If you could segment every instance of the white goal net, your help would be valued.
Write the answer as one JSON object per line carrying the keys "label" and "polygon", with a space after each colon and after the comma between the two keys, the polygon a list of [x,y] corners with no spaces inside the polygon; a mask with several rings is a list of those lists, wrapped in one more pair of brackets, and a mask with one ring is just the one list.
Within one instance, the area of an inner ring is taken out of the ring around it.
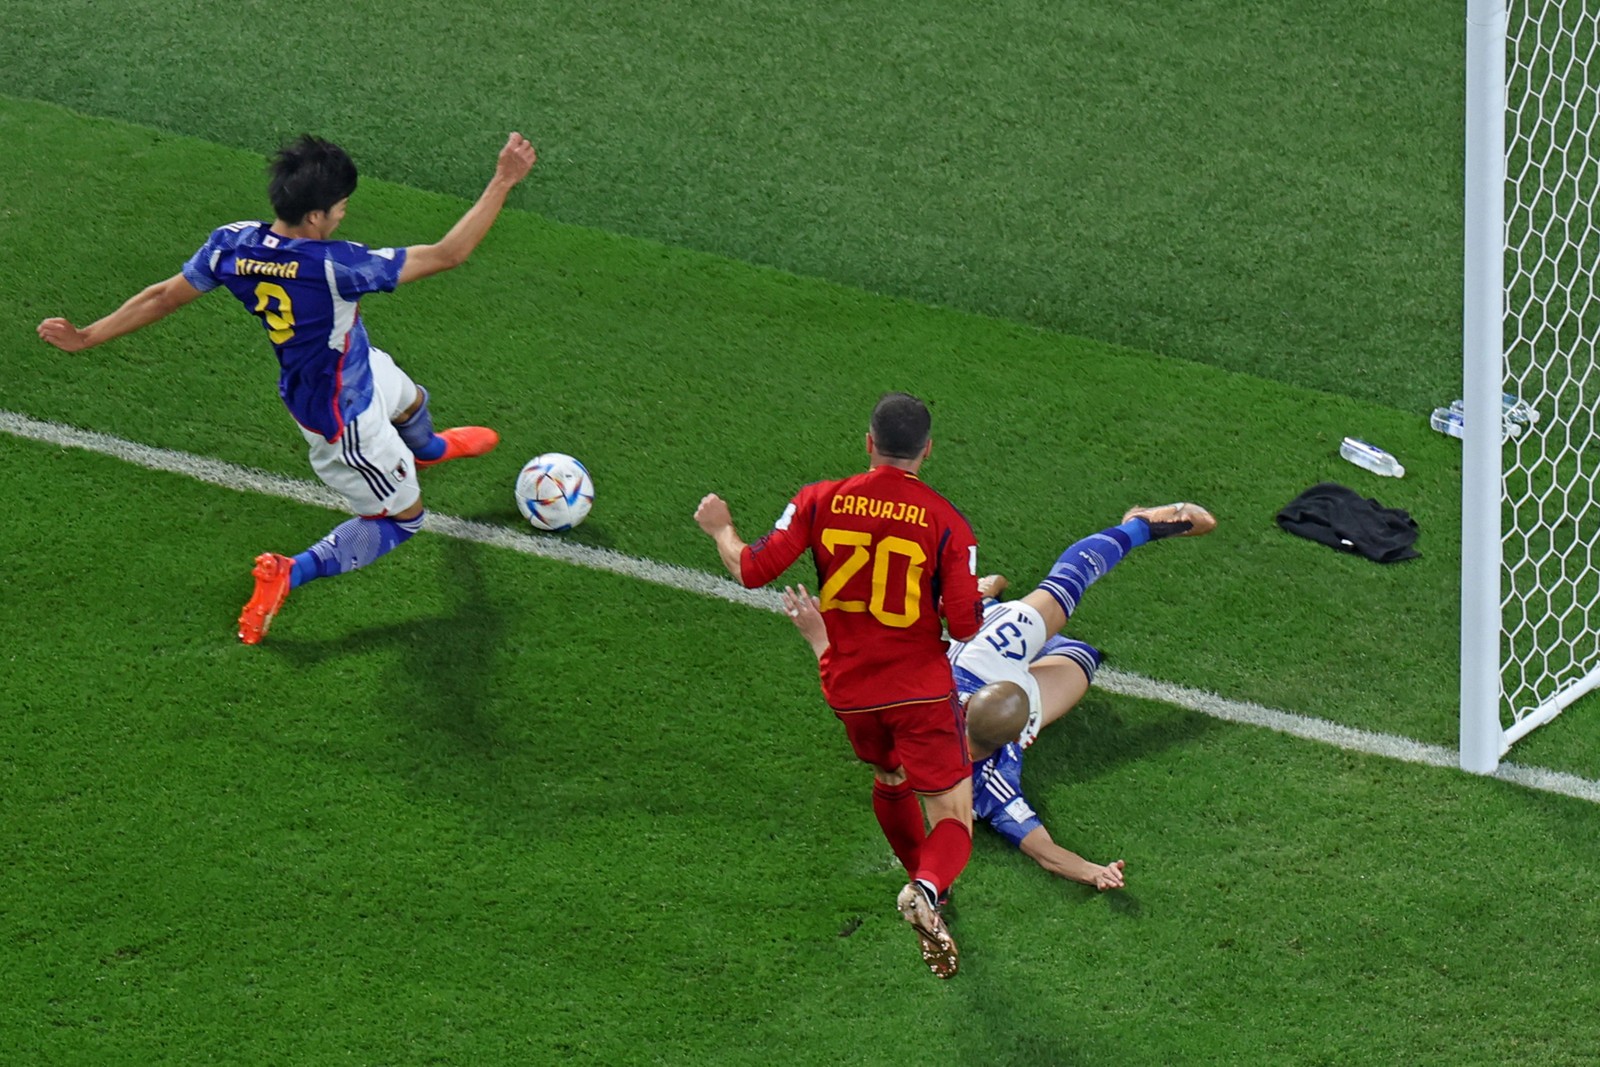
{"label": "white goal net", "polygon": [[[1501,53],[1502,116],[1500,294],[1494,392],[1520,397],[1539,419],[1496,449],[1499,557],[1497,573],[1499,694],[1494,714],[1502,729],[1498,753],[1600,682],[1600,370],[1595,349],[1600,337],[1600,4],[1593,0],[1522,0],[1469,5],[1469,22],[1485,8],[1504,25]],[[1474,382],[1469,338],[1467,377],[1481,413],[1491,401],[1488,382]],[[1482,580],[1482,561],[1464,557],[1464,584]],[[1469,239],[1467,323],[1471,333],[1474,270]],[[1468,635],[1463,631],[1463,715],[1467,714]],[[1488,477],[1468,456],[1466,477]],[[1463,767],[1468,763],[1467,722],[1463,721]],[[1469,173],[1468,227],[1474,223]],[[1474,517],[1464,512],[1464,542]],[[1497,425],[1496,412],[1476,425]],[[1472,508],[1473,494],[1464,491],[1464,508]]]}

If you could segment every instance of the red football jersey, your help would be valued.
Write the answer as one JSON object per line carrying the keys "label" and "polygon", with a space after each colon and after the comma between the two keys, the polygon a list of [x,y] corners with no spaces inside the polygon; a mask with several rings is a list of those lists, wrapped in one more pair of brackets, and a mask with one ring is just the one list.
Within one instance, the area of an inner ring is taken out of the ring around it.
{"label": "red football jersey", "polygon": [[760,586],[782,574],[809,546],[817,568],[817,590],[830,644],[820,663],[825,700],[837,711],[857,711],[942,698],[954,688],[939,616],[943,613],[951,636],[961,641],[973,637],[981,625],[982,608],[977,586],[976,542],[969,523],[945,498],[908,471],[886,464],[846,479],[808,485],[795,496],[772,531],[743,551],[740,576],[747,587]]}

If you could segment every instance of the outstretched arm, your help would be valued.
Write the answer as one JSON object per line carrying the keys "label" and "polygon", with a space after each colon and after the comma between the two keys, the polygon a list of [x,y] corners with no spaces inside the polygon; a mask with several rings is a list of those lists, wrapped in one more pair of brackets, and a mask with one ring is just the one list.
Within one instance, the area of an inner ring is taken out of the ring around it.
{"label": "outstretched arm", "polygon": [[720,497],[713,493],[704,496],[695,513],[695,521],[716,545],[722,562],[733,578],[743,582],[741,561],[745,545],[733,524],[729,507]]}
{"label": "outstretched arm", "polygon": [[1125,862],[1120,859],[1103,866],[1092,863],[1075,853],[1056,844],[1045,827],[1039,826],[1028,833],[1020,843],[1021,850],[1046,870],[1055,875],[1091,886],[1101,891],[1124,887],[1123,872]]}
{"label": "outstretched arm", "polygon": [[46,318],[37,327],[38,335],[47,342],[67,352],[77,352],[138,330],[165,317],[203,294],[180,273],[148,287],[128,300],[114,312],[80,329],[64,318]]}
{"label": "outstretched arm", "polygon": [[499,154],[495,173],[479,198],[441,240],[435,244],[409,246],[399,278],[401,284],[454,268],[465,261],[482,240],[498,216],[510,191],[527,175],[536,161],[535,149],[521,134],[513,132]]}

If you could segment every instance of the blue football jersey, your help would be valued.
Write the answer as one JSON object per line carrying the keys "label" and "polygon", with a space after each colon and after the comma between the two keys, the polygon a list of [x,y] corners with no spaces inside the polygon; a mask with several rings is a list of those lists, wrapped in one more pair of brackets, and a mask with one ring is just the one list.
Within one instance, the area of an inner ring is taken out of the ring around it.
{"label": "blue football jersey", "polygon": [[1023,837],[1043,824],[1021,793],[1022,747],[1011,742],[972,766],[974,817],[985,821],[1015,846],[1020,846]]}
{"label": "blue football jersey", "polygon": [[201,292],[223,285],[261,320],[280,363],[279,393],[297,422],[331,441],[339,438],[344,425],[368,407],[373,395],[368,338],[357,306],[361,295],[396,289],[407,251],[403,248],[370,249],[354,242],[290,238],[273,233],[268,222],[246,221],[219,227],[183,267],[183,276]]}

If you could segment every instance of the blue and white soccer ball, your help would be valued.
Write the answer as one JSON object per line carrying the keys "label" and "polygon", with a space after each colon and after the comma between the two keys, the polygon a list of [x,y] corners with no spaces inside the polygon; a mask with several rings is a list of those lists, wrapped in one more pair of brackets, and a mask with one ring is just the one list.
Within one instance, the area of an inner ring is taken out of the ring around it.
{"label": "blue and white soccer ball", "polygon": [[530,460],[519,473],[516,483],[516,503],[522,514],[536,529],[555,532],[568,530],[582,523],[589,513],[594,499],[593,482],[587,469],[576,458],[560,453],[545,453]]}

